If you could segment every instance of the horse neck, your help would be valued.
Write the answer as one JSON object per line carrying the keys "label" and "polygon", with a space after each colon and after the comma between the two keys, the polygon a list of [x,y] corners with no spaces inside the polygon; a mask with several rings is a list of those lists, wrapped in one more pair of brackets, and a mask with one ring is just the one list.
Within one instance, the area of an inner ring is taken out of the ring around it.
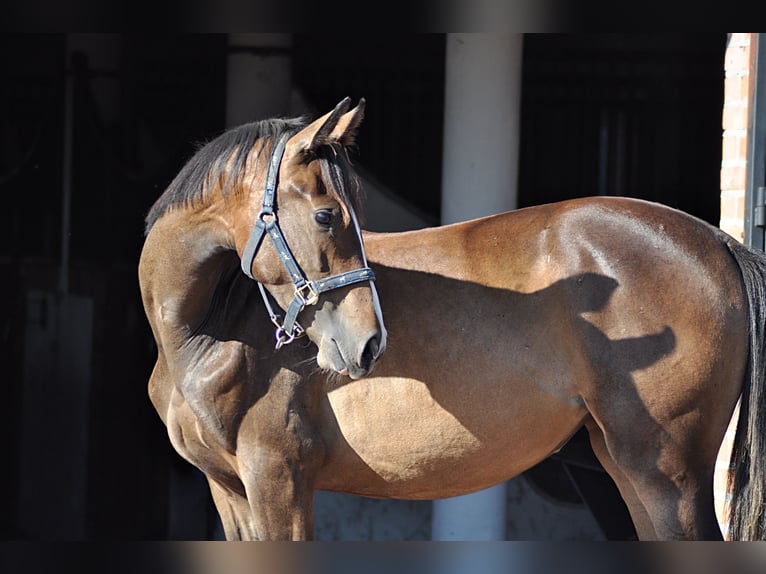
{"label": "horse neck", "polygon": [[214,293],[223,278],[231,275],[232,268],[238,265],[233,239],[226,221],[219,217],[206,217],[204,213],[178,209],[167,213],[156,222],[146,238],[139,267],[139,277],[145,305],[151,322],[166,331],[175,331],[183,338],[196,330],[208,314]]}

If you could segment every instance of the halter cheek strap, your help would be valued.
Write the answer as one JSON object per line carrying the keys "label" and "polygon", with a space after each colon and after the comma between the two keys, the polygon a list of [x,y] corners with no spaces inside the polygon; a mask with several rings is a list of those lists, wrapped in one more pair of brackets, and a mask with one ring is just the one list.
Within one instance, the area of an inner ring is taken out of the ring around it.
{"label": "halter cheek strap", "polygon": [[[303,329],[297,321],[298,314],[307,306],[316,304],[321,293],[363,281],[372,281],[375,277],[373,271],[367,266],[358,269],[313,281],[307,279],[290,250],[280,227],[274,207],[274,203],[278,182],[279,169],[289,134],[283,134],[274,147],[269,163],[261,211],[251,233],[242,255],[241,268],[248,277],[255,280],[251,271],[253,262],[266,234],[270,237],[279,256],[295,287],[294,297],[287,309],[284,322],[280,322],[279,317],[274,311],[268,299],[268,295],[262,283],[257,283],[266,308],[276,328],[276,349],[289,343],[305,334]],[[361,234],[359,239],[363,249]]]}

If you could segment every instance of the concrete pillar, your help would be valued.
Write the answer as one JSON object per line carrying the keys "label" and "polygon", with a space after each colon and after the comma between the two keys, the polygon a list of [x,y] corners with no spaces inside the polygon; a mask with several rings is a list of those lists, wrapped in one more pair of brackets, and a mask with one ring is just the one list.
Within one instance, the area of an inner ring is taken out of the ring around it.
{"label": "concrete pillar", "polygon": [[[517,205],[518,148],[520,124],[520,98],[522,34],[447,34],[441,219],[443,224],[465,220],[514,209]],[[434,501],[432,520],[432,540],[504,540],[506,528],[506,484],[502,483],[486,490],[463,496]]]}
{"label": "concrete pillar", "polygon": [[226,128],[257,120],[288,115],[290,110],[291,70],[291,54],[292,34],[233,33],[228,35],[229,41],[227,69]]}
{"label": "concrete pillar", "polygon": [[522,34],[464,34],[447,34],[441,219],[445,224],[514,209],[517,205],[518,148],[520,125],[520,94],[522,51]]}

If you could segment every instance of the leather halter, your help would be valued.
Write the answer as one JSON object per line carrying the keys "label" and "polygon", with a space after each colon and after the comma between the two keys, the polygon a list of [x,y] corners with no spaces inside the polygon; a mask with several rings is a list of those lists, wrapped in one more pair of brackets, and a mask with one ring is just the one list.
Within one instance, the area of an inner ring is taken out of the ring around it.
{"label": "leather halter", "polygon": [[284,133],[273,148],[268,168],[261,211],[251,233],[242,255],[241,268],[248,277],[255,280],[251,272],[252,264],[264,237],[268,233],[285,268],[289,274],[295,287],[295,295],[287,310],[284,321],[280,323],[279,316],[274,312],[263,284],[256,280],[267,310],[276,328],[275,336],[277,349],[304,335],[304,330],[296,320],[298,315],[306,306],[316,304],[321,293],[356,283],[376,279],[371,268],[367,267],[361,235],[359,235],[365,267],[313,281],[307,279],[290,250],[280,227],[274,205],[279,169],[289,135]]}

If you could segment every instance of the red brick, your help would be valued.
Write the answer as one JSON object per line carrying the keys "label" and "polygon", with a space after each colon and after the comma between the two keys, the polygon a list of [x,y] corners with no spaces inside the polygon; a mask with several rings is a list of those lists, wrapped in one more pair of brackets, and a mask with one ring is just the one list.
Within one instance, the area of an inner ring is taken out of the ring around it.
{"label": "red brick", "polygon": [[727,43],[728,47],[739,46],[749,46],[751,43],[751,39],[752,33],[731,33]]}
{"label": "red brick", "polygon": [[745,205],[745,196],[740,196],[736,198],[735,203],[736,214],[744,221]]}
{"label": "red brick", "polygon": [[727,166],[721,168],[721,190],[740,190],[745,188],[746,176],[746,170],[744,166]]}
{"label": "red brick", "polygon": [[734,76],[726,77],[724,81],[724,95],[726,102],[732,104],[737,101],[745,102],[749,99],[750,85],[750,78],[747,76]]}
{"label": "red brick", "polygon": [[747,160],[747,138],[743,135],[727,135],[725,134],[723,138],[722,153],[722,160],[726,161],[737,160]]}
{"label": "red brick", "polygon": [[750,46],[730,46],[726,49],[724,67],[727,72],[732,71],[741,71],[745,72],[749,71],[750,65]]}
{"label": "red brick", "polygon": [[721,196],[721,219],[730,219],[728,220],[744,218],[744,197],[740,194],[733,194],[725,193],[725,189]]}
{"label": "red brick", "polygon": [[748,108],[745,106],[727,106],[725,103],[723,111],[722,125],[725,130],[731,129],[734,130],[743,130],[747,129],[749,121],[748,112]]}

